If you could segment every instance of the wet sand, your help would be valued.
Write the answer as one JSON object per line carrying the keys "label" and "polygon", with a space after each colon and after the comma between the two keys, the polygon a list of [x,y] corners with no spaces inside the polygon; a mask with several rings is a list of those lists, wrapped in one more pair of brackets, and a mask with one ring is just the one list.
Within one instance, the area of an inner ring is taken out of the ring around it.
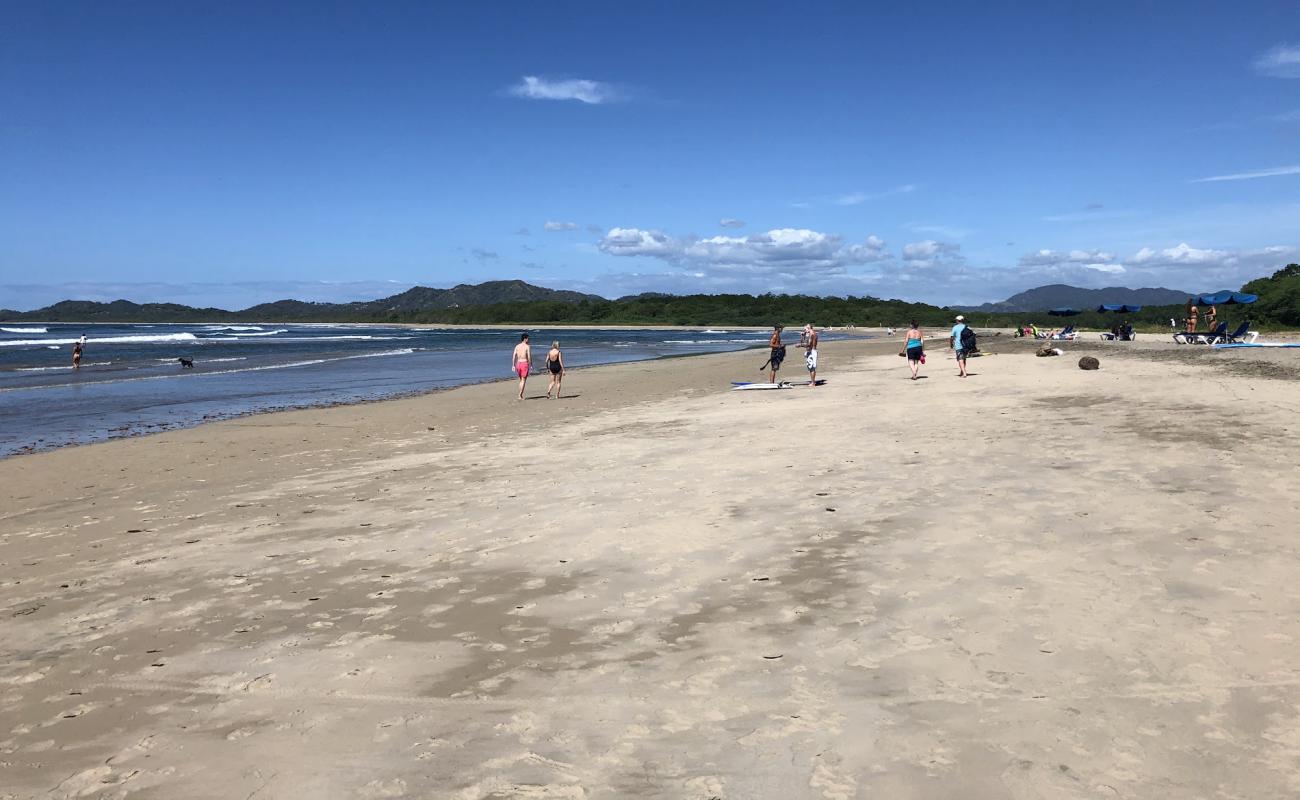
{"label": "wet sand", "polygon": [[[508,382],[358,406],[278,413],[0,461],[0,798],[905,798],[1279,797],[1300,795],[1300,592],[1297,351],[1215,351],[1157,343],[1063,343],[1065,358],[1033,358],[1034,343],[989,337],[964,381],[936,344],[920,381],[911,382],[894,343],[835,342],[822,347],[823,388],[727,393],[727,381],[758,378],[755,351],[574,370],[561,401],[515,400]],[[1075,367],[1085,352],[1102,359],[1096,373]],[[786,377],[803,372],[792,347]]]}

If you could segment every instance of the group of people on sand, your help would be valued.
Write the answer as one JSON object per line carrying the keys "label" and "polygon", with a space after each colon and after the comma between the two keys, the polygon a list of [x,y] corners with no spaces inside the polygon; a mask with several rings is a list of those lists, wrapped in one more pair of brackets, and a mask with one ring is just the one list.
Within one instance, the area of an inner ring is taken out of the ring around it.
{"label": "group of people on sand", "polygon": [[[1186,333],[1196,333],[1199,327],[1200,315],[1200,310],[1193,298],[1189,298],[1186,305],[1187,315],[1184,320],[1185,326]],[[1205,318],[1208,329],[1212,331],[1216,325],[1217,317],[1217,310],[1214,305],[1210,305],[1206,310]]]}
{"label": "group of people on sand", "polygon": [[[515,346],[512,356],[512,373],[518,377],[518,398],[523,401],[526,384],[531,371],[532,357],[529,333],[523,333],[519,343]],[[544,362],[551,378],[546,397],[551,400],[553,391],[555,399],[559,399],[562,380],[566,372],[558,340],[553,342]]]}
{"label": "group of people on sand", "polygon": [[[523,400],[527,382],[532,370],[532,353],[529,333],[522,333],[511,355],[511,371],[518,379],[518,399]],[[809,322],[802,330],[796,347],[805,350],[805,365],[809,375],[809,388],[817,388],[819,330]],[[920,366],[925,363],[924,334],[916,320],[912,320],[905,336],[905,349],[912,380],[918,380]],[[558,341],[553,341],[545,359],[545,365],[550,377],[546,399],[559,398],[562,380],[566,373],[562,352]],[[950,332],[948,345],[954,352],[960,377],[967,377],[967,358],[975,348],[967,348],[963,333],[968,328],[963,315],[958,315]],[[787,350],[782,338],[785,325],[775,324],[769,340],[769,358],[762,368],[768,368],[769,383],[776,383],[778,373],[786,357]]]}

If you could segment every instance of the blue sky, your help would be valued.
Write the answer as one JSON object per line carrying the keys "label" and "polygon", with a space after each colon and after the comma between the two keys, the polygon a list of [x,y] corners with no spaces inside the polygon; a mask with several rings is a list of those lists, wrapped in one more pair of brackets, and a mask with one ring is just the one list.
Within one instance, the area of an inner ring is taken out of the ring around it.
{"label": "blue sky", "polygon": [[1300,258],[1300,2],[1238,2],[791,4],[368,3],[45,3],[7,1],[0,36],[0,307],[29,308],[68,297],[238,306],[285,297],[339,301],[383,296],[408,287],[509,278],[615,296],[643,291],[776,291],[899,297],[939,303],[980,303],[1048,282],[1204,289],[1231,288]]}

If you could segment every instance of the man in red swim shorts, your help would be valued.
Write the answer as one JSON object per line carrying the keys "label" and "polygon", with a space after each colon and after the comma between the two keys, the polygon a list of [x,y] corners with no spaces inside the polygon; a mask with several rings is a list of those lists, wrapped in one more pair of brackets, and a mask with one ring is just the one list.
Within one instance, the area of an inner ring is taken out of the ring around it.
{"label": "man in red swim shorts", "polygon": [[529,342],[529,334],[523,332],[520,343],[514,349],[512,356],[512,370],[519,379],[519,400],[523,399],[527,379],[529,375],[531,363],[531,350]]}

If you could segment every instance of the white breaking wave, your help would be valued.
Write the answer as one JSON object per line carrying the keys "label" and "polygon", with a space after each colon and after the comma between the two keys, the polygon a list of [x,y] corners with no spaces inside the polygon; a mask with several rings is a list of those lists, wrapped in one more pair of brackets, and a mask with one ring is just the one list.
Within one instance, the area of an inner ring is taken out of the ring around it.
{"label": "white breaking wave", "polygon": [[22,328],[0,327],[0,331],[11,333],[23,333],[34,334],[47,333],[48,329],[44,327]]}
{"label": "white breaking wave", "polygon": [[[88,338],[85,344],[129,344],[192,341],[197,341],[198,337],[191,333],[181,333],[139,336],[129,336],[94,338]],[[0,341],[0,346],[42,346],[69,345],[81,341],[77,338],[69,339],[24,340]]]}
{"label": "white breaking wave", "polygon": [[287,329],[282,329],[266,331],[259,328],[254,332],[240,332],[234,329],[229,329],[235,332],[224,333],[226,332],[217,332],[220,336],[241,337],[254,337],[271,336],[289,332]]}
{"label": "white breaking wave", "polygon": [[[401,355],[413,353],[415,348],[401,348],[387,351],[352,355],[332,358],[314,359],[285,363],[223,370],[201,371],[182,371],[164,375],[156,375],[96,381],[96,385],[104,384],[154,380],[177,379],[194,379],[211,376],[308,366],[354,359]],[[16,387],[0,388],[0,393],[14,391],[26,391],[34,389],[49,389],[83,384],[55,384],[36,387]]]}
{"label": "white breaking wave", "polygon": [[702,332],[708,334],[725,334],[730,333],[730,331],[724,330],[719,330],[707,329]]}
{"label": "white breaking wave", "polygon": [[206,326],[204,330],[213,331],[261,331],[264,329],[259,326],[241,326],[237,325],[225,326],[217,326]]}
{"label": "white breaking wave", "polygon": [[[74,368],[69,365],[61,366],[32,367],[22,368],[15,368],[15,371],[69,371]],[[81,365],[82,367],[101,366],[111,365],[114,362],[107,361],[105,362],[89,362]]]}
{"label": "white breaking wave", "polygon": [[339,341],[380,341],[403,340],[416,338],[412,336],[343,335],[304,337],[278,337],[265,342],[255,341],[249,341],[245,338],[236,338],[232,335],[228,336],[207,337],[198,339],[199,344],[243,343],[247,344],[262,343],[270,344]]}

